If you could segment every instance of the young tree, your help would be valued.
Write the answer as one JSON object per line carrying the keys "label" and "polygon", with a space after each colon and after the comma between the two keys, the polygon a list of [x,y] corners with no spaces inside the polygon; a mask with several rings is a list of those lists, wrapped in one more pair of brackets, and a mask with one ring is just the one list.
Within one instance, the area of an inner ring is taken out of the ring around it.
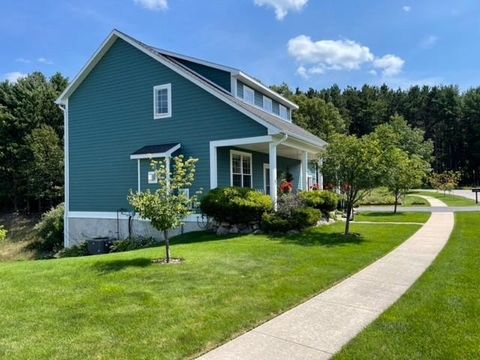
{"label": "young tree", "polygon": [[457,187],[460,181],[461,177],[461,173],[456,171],[446,171],[442,173],[433,173],[430,178],[430,183],[435,189],[439,191],[443,191],[444,195],[445,195],[447,191],[451,191]]}
{"label": "young tree", "polygon": [[172,172],[167,166],[166,161],[158,161],[152,160],[151,165],[157,176],[158,188],[154,193],[149,190],[142,192],[130,192],[128,199],[133,208],[142,218],[150,220],[153,227],[158,230],[163,232],[166,248],[166,263],[170,262],[170,253],[169,230],[174,229],[180,226],[184,218],[191,213],[191,209],[196,203],[197,199],[197,195],[188,196],[183,190],[191,187],[195,178],[195,169],[198,159],[190,158],[187,160],[181,155],[172,159],[174,163]]}
{"label": "young tree", "polygon": [[394,213],[397,213],[397,210],[399,199],[407,193],[411,188],[419,187],[430,169],[429,164],[419,157],[415,155],[409,157],[405,151],[397,148],[394,148],[385,154],[383,159],[385,172],[382,177],[382,181],[383,183],[393,195],[395,199],[394,208]]}
{"label": "young tree", "polygon": [[354,206],[371,190],[380,184],[382,171],[381,150],[378,141],[370,137],[366,136],[359,138],[354,136],[338,135],[334,135],[323,156],[323,163],[322,170],[325,176],[329,178],[333,185],[342,188],[345,195],[346,217],[345,235],[348,235],[350,230],[350,220]]}

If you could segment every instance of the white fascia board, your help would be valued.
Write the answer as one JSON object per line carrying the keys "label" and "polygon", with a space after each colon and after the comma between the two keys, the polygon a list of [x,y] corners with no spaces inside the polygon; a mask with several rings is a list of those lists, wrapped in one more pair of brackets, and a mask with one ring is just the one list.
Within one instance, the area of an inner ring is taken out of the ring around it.
{"label": "white fascia board", "polygon": [[243,82],[255,88],[261,92],[267,93],[272,96],[275,100],[292,109],[296,110],[300,109],[298,105],[292,102],[281,95],[275,92],[259,82],[250,76],[240,71],[237,76]]}
{"label": "white fascia board", "polygon": [[244,138],[228,139],[224,140],[220,140],[210,141],[210,146],[217,147],[234,146],[252,144],[263,143],[267,143],[273,141],[273,137],[269,135],[265,136],[263,136]]}
{"label": "white fascia board", "polygon": [[64,104],[65,99],[76,89],[112,45],[117,38],[120,38],[147,55],[153,58],[165,66],[179,74],[214,96],[228,104],[245,115],[249,117],[265,127],[270,131],[274,131],[278,129],[262,119],[239,106],[233,101],[212,86],[207,85],[192,75],[190,73],[166,58],[145,48],[129,37],[114,29],[101,46],[71,83],[59,97],[56,101],[57,104]]}
{"label": "white fascia board", "polygon": [[130,159],[143,159],[158,158],[169,157],[176,151],[181,148],[181,144],[177,144],[171,148],[167,151],[162,153],[158,153],[140,154],[134,154],[130,155]]}
{"label": "white fascia board", "polygon": [[113,44],[117,38],[118,32],[115,30],[113,30],[89,59],[79,72],[56,100],[55,103],[58,104],[65,104],[66,100],[81,83]]}
{"label": "white fascia board", "polygon": [[188,61],[213,68],[234,74],[238,74],[239,70],[234,68],[219,64],[193,57],[166,50],[158,48],[153,48],[157,51],[162,54],[173,57]]}
{"label": "white fascia board", "polygon": [[296,139],[294,135],[288,137],[288,139],[284,142],[281,144],[283,145],[313,154],[316,154],[320,152],[324,149],[324,146],[315,145],[310,143],[311,142],[306,143],[305,141]]}

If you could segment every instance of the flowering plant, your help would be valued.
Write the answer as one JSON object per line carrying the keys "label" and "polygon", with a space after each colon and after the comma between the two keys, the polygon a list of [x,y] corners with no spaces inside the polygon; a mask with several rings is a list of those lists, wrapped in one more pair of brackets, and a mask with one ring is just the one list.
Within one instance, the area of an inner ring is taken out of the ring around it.
{"label": "flowering plant", "polygon": [[293,189],[293,181],[284,181],[286,180],[282,181],[279,187],[280,191],[282,194],[291,193]]}

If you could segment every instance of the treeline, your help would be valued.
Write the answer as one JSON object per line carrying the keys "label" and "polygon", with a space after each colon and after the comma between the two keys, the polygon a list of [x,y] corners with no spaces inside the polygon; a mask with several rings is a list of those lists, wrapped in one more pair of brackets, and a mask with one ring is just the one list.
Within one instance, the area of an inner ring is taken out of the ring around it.
{"label": "treeline", "polygon": [[0,83],[0,209],[31,211],[41,211],[63,201],[63,113],[54,102],[67,85],[67,79],[58,73],[47,79],[43,74],[35,72],[15,83],[5,81]]}
{"label": "treeline", "polygon": [[294,121],[327,140],[334,132],[353,134],[360,136],[371,133],[378,125],[387,123],[393,115],[400,115],[412,126],[424,130],[426,138],[432,140],[434,145],[434,158],[432,164],[434,171],[439,172],[450,170],[461,171],[463,184],[480,184],[480,87],[461,92],[457,86],[414,86],[406,90],[389,88],[386,84],[380,87],[365,85],[361,88],[349,87],[342,90],[337,85],[321,90],[310,89],[305,92],[299,90],[293,91],[284,84],[273,88],[300,104],[300,110],[294,113]]}

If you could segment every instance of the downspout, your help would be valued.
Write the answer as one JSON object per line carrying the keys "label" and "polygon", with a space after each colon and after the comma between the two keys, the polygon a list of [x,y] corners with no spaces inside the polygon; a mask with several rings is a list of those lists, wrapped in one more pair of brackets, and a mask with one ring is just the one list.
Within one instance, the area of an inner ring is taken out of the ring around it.
{"label": "downspout", "polygon": [[64,176],[65,176],[64,183],[64,246],[65,248],[69,247],[68,234],[69,230],[68,229],[68,211],[69,209],[67,195],[67,186],[69,186],[67,181],[68,173],[66,168],[68,165],[67,157],[68,155],[68,148],[67,150],[68,142],[67,138],[68,134],[68,115],[66,105],[58,103],[57,105],[62,112],[64,117]]}

